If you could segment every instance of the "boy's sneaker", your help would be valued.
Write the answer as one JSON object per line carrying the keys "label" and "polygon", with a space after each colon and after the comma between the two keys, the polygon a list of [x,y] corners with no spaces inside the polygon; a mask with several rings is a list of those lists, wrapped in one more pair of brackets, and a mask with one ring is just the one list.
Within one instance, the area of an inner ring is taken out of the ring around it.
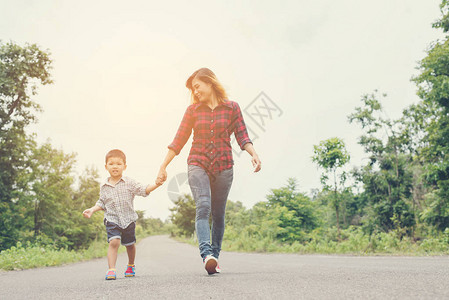
{"label": "boy's sneaker", "polygon": [[217,273],[216,266],[217,268],[218,263],[217,259],[211,255],[207,255],[204,259],[204,262],[205,268],[209,275],[216,273]]}
{"label": "boy's sneaker", "polygon": [[116,269],[109,269],[107,274],[106,275],[105,279],[108,280],[116,280]]}
{"label": "boy's sneaker", "polygon": [[129,265],[128,263],[127,268],[125,272],[125,277],[134,277],[135,275],[135,265]]}

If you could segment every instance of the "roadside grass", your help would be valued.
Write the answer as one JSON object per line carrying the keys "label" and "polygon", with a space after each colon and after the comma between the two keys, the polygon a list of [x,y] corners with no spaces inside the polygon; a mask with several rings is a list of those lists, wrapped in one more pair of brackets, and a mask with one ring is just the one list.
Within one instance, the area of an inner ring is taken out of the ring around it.
{"label": "roadside grass", "polygon": [[[312,235],[309,241],[303,242],[283,243],[271,237],[254,234],[249,234],[243,230],[239,232],[229,228],[224,237],[222,247],[223,251],[267,253],[285,253],[308,254],[331,254],[354,255],[362,256],[367,255],[418,256],[434,256],[449,255],[449,229],[447,229],[439,236],[425,238],[421,240],[416,241],[408,237],[399,238],[398,233],[394,232],[385,233],[381,232],[370,235],[365,235],[359,228],[350,228],[341,231],[341,237],[339,241],[335,232],[329,232]],[[174,239],[186,243],[197,246],[197,240],[195,234],[190,237],[174,237]]]}
{"label": "roadside grass", "polygon": [[[449,255],[449,229],[436,236],[426,238],[416,241],[406,236],[399,238],[398,232],[380,232],[370,235],[366,235],[358,228],[350,228],[341,231],[340,240],[335,231],[331,229],[325,232],[315,232],[311,234],[310,239],[306,242],[283,243],[272,237],[258,234],[251,234],[244,230],[237,230],[229,226],[225,233],[222,247],[224,251],[270,253],[322,254],[367,255],[395,255],[418,256],[428,256]],[[58,249],[52,245],[38,245],[29,243],[23,244],[18,242],[16,246],[0,252],[0,269],[6,271],[27,269],[41,267],[55,266],[103,257],[107,255],[108,244],[105,239],[96,240],[86,249],[78,251],[63,249]],[[175,240],[197,246],[197,240],[195,234],[190,237],[172,236]],[[136,233],[138,241],[148,236],[167,232],[147,232],[137,226]],[[119,253],[126,251],[126,247],[119,247]]]}
{"label": "roadside grass", "polygon": [[[93,259],[107,256],[108,245],[105,235],[104,239],[94,240],[87,249],[77,251],[64,249],[58,249],[52,245],[38,245],[29,243],[23,244],[19,242],[14,247],[0,252],[0,269],[5,271],[18,270],[42,267],[55,266]],[[159,233],[150,233],[143,230],[138,226],[136,229],[136,237],[138,243],[143,238]],[[120,246],[119,253],[126,251],[126,247]]]}

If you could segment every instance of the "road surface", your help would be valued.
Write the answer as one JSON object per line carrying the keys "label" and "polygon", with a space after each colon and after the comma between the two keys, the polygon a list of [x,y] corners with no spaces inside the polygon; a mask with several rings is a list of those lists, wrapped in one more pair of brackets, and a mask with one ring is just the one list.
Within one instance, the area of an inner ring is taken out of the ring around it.
{"label": "road surface", "polygon": [[222,274],[207,275],[196,247],[175,241],[165,236],[154,236],[142,240],[137,247],[136,278],[124,278],[123,274],[127,261],[126,252],[119,255],[117,264],[118,278],[114,281],[105,281],[104,276],[107,270],[106,258],[99,259],[57,267],[42,268],[22,271],[0,272],[0,299],[277,299],[449,299],[449,257],[369,257],[279,254],[257,254],[222,252],[220,259]]}

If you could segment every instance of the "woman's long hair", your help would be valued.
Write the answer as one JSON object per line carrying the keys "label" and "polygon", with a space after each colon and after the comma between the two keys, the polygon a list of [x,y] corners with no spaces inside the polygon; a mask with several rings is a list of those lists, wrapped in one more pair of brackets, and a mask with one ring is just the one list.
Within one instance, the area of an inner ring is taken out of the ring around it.
{"label": "woman's long hair", "polygon": [[228,98],[225,90],[221,84],[218,80],[216,76],[210,69],[206,68],[201,68],[193,73],[186,82],[186,87],[190,90],[191,96],[191,104],[199,103],[199,99],[195,96],[193,91],[192,82],[195,78],[204,82],[212,85],[213,92],[219,103],[225,102]]}

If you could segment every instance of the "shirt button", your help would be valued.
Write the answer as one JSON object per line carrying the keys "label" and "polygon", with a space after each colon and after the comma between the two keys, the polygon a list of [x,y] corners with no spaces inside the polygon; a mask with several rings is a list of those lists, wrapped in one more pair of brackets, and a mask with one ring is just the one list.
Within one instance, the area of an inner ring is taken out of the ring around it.
{"label": "shirt button", "polygon": [[213,130],[211,130],[211,133],[213,133]]}
{"label": "shirt button", "polygon": [[214,120],[212,118],[211,122],[212,124]]}
{"label": "shirt button", "polygon": [[213,143],[213,141],[210,142]]}

